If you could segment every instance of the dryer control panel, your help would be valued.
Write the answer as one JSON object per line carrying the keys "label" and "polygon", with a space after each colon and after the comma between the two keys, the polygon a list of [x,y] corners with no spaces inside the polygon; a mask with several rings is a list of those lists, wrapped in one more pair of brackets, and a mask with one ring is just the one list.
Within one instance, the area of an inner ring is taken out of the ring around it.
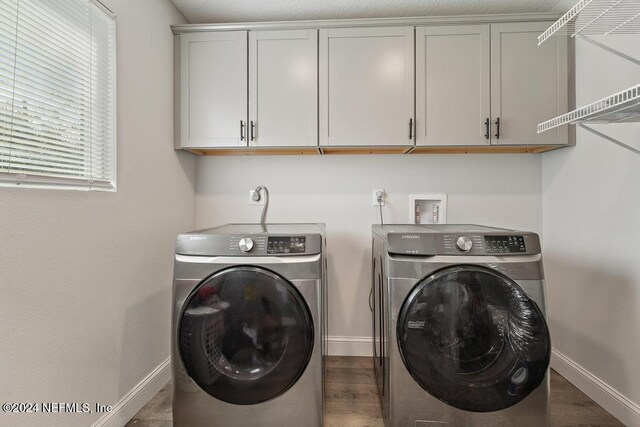
{"label": "dryer control panel", "polygon": [[266,234],[224,235],[211,235],[196,233],[179,235],[176,245],[176,253],[181,255],[216,256],[262,256],[266,255],[279,256],[289,256],[319,254],[322,249],[322,236],[318,234],[283,235],[279,234],[270,235]]}
{"label": "dryer control panel", "polygon": [[306,241],[305,236],[282,237],[270,236],[267,242],[267,254],[305,253]]}
{"label": "dryer control panel", "polygon": [[290,257],[321,254],[325,244],[324,234],[325,228],[324,224],[227,224],[219,227],[204,229],[178,235],[176,241],[176,255],[209,256],[232,256],[255,257],[267,256]]}

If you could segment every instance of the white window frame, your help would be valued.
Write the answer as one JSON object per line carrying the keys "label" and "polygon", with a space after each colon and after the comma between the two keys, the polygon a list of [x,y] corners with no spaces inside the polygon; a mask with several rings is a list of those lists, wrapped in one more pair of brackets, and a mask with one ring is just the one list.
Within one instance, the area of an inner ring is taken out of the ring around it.
{"label": "white window frame", "polygon": [[[117,128],[116,63],[116,18],[114,13],[97,0],[62,0],[61,6],[45,0],[48,8],[64,7],[73,8],[75,4],[87,4],[89,12],[87,16],[89,29],[89,78],[91,82],[89,97],[81,100],[88,102],[89,112],[82,121],[80,136],[73,136],[80,139],[82,149],[75,148],[73,155],[77,156],[75,170],[64,175],[65,168],[57,162],[55,172],[47,174],[43,171],[31,173],[26,170],[12,171],[11,147],[16,141],[13,136],[17,105],[15,89],[11,94],[11,121],[5,129],[11,134],[8,138],[0,133],[0,144],[4,143],[5,155],[0,150],[0,187],[17,187],[104,191],[113,192],[117,191]],[[107,38],[106,47],[96,61],[93,48],[97,36],[92,30],[94,13],[104,13],[100,17],[112,21],[101,27]],[[18,26],[25,21],[25,16],[20,16],[20,0],[18,0],[17,16],[12,17],[16,24],[14,62],[21,58]],[[106,101],[99,101],[101,113],[94,112],[92,98],[96,90],[106,94]],[[39,161],[36,149],[46,151],[47,161],[55,157],[55,151],[39,141],[39,145],[44,148],[34,149],[32,160]],[[51,130],[45,125],[26,128],[22,120],[22,132],[34,130],[35,137],[39,137],[38,132]],[[108,69],[101,71],[109,77],[100,77],[95,62],[108,62]],[[61,24],[60,31],[77,32],[78,28],[69,21],[67,26]],[[0,74],[0,79],[3,79],[15,88],[17,76],[14,63],[13,81]],[[97,137],[92,125],[97,121],[106,123]],[[98,177],[94,172],[94,159],[98,163],[108,165],[96,168]],[[45,83],[40,82],[41,87],[49,88],[53,84],[50,80]],[[96,89],[94,85],[99,79],[106,81]],[[29,159],[27,156],[15,156],[14,159]],[[64,156],[58,156],[57,161],[64,163]],[[63,22],[65,17],[61,16],[58,22]],[[86,35],[86,28],[79,28]],[[66,62],[65,66],[72,66],[71,62]],[[0,12],[9,15],[5,10]],[[52,13],[47,10],[42,13]],[[35,109],[40,105],[35,103]],[[49,118],[46,114],[41,117]]]}

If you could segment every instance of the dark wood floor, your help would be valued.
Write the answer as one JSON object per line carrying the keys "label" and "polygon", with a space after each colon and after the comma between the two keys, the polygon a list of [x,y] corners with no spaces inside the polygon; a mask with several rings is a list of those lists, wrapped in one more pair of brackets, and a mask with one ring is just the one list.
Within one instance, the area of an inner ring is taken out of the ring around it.
{"label": "dark wood floor", "polygon": [[[325,423],[325,427],[366,426],[383,426],[381,411],[377,395],[371,358],[361,357],[328,357],[327,387]],[[588,426],[595,427],[624,426],[620,422],[553,370],[551,376],[551,426]],[[172,427],[171,398],[170,385],[166,385],[125,427]]]}

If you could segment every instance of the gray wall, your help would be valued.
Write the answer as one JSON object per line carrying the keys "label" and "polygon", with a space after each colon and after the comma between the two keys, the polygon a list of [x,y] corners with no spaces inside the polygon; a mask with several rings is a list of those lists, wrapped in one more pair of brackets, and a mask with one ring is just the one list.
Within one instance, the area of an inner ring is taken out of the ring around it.
{"label": "gray wall", "polygon": [[[628,425],[640,425],[640,261],[640,156],[579,128],[576,147],[543,154],[543,234],[550,324],[554,348],[559,352],[552,365]],[[579,39],[576,50],[577,88],[577,105],[584,105],[636,84],[640,75],[638,66]],[[597,130],[640,149],[640,124],[593,125]],[[611,36],[600,40],[640,60],[640,36]]]}
{"label": "gray wall", "polygon": [[445,193],[449,194],[448,219],[450,223],[474,223],[541,231],[541,159],[539,155],[397,155],[351,156],[328,156],[204,157],[199,159],[197,183],[197,226],[201,228],[231,222],[259,222],[262,207],[248,205],[249,191],[261,183],[269,188],[271,199],[268,214],[268,222],[325,222],[327,226],[330,295],[329,299],[331,350],[334,354],[370,354],[371,321],[367,302],[370,286],[371,224],[379,223],[378,207],[372,206],[372,188],[385,188],[387,195],[387,204],[384,208],[385,223],[406,223],[409,219],[409,193]]}
{"label": "gray wall", "polygon": [[[0,188],[0,299],[1,303],[0,400],[4,402],[95,402],[113,405],[170,356],[169,340],[172,257],[176,233],[193,228],[195,220],[195,158],[188,154],[174,152],[172,137],[172,35],[168,25],[185,21],[168,0],[106,0],[105,4],[117,14],[118,154],[118,193]],[[1,425],[90,425],[100,415],[70,414],[1,414]]]}

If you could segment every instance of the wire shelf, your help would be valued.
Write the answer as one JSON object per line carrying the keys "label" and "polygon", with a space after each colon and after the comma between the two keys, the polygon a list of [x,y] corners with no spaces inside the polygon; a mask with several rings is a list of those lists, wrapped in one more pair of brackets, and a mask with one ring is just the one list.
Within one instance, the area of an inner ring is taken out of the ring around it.
{"label": "wire shelf", "polygon": [[569,35],[573,38],[577,35],[640,34],[640,0],[580,0],[575,6],[538,37],[539,45],[554,35]]}
{"label": "wire shelf", "polygon": [[537,126],[538,133],[566,124],[573,124],[585,122],[594,123],[611,123],[634,122],[640,122],[640,84],[577,109],[542,123]]}

